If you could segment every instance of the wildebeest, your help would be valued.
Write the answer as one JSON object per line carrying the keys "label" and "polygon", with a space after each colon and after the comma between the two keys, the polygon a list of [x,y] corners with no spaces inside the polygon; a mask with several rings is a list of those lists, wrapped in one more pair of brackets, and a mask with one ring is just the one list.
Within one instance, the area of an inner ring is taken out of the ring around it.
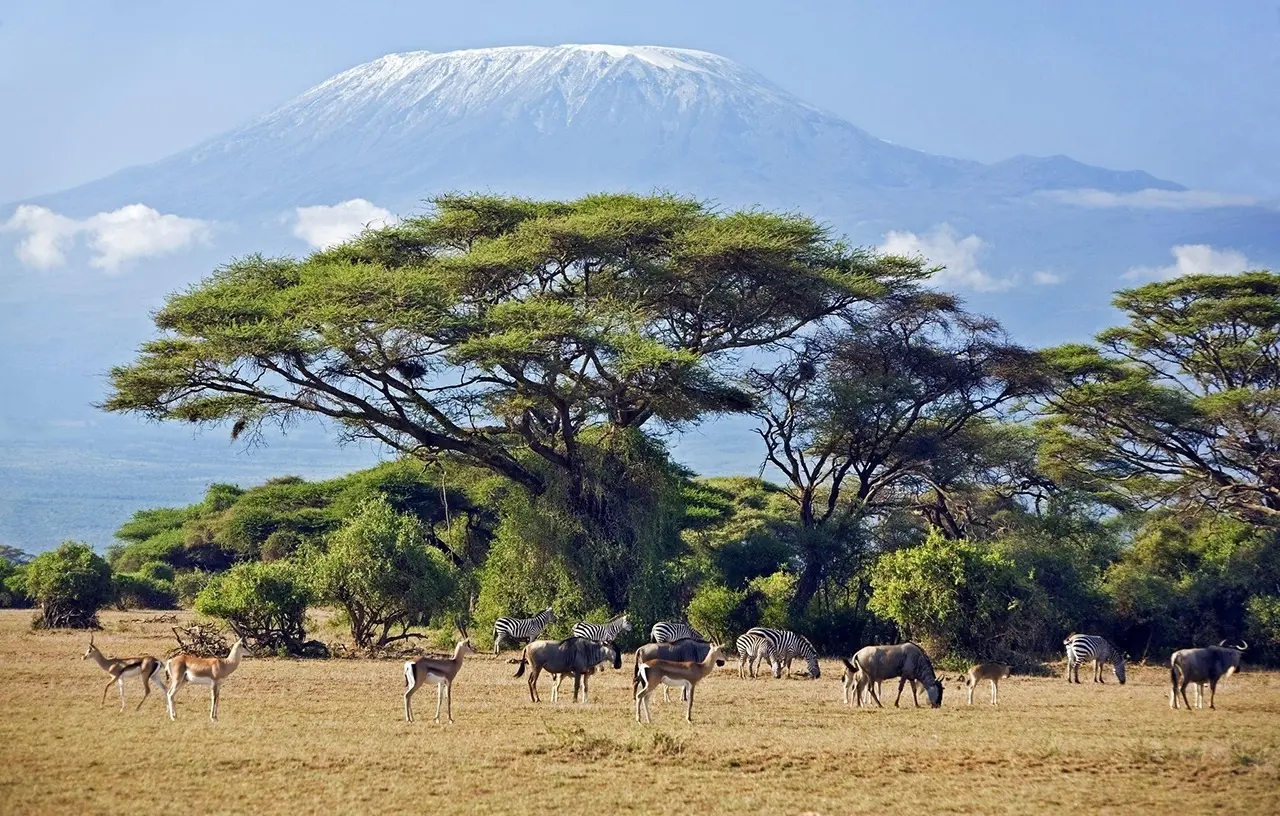
{"label": "wildebeest", "polygon": [[559,675],[570,674],[574,675],[574,701],[578,700],[578,689],[581,685],[584,703],[588,701],[588,676],[602,661],[609,660],[615,669],[621,669],[621,653],[616,644],[596,641],[578,637],[572,637],[559,641],[541,640],[535,641],[526,646],[515,677],[523,676],[527,664],[531,667],[528,682],[531,700],[539,702],[536,685],[540,673],[544,670]]}
{"label": "wildebeest", "polygon": [[[640,682],[639,667],[642,662],[655,659],[679,662],[699,662],[705,659],[711,648],[711,644],[701,639],[685,638],[670,642],[645,644],[636,650],[633,668],[633,694],[638,690]],[[716,660],[716,665],[724,666],[723,656]],[[668,699],[668,690],[664,685],[664,699]]]}
{"label": "wildebeest", "polygon": [[[940,707],[944,688],[936,676],[931,662],[920,646],[912,642],[894,645],[865,646],[855,654],[852,661],[844,660],[847,677],[855,678],[857,703],[861,707],[863,690],[869,687],[872,698],[878,706],[882,706],[876,686],[881,681],[898,677],[900,681],[895,707],[899,705],[903,690],[908,681],[912,681],[913,700],[919,708],[918,698],[914,681],[918,681],[924,686],[931,707]],[[846,701],[849,696],[846,688]]]}
{"label": "wildebeest", "polygon": [[1201,684],[1208,682],[1210,689],[1210,708],[1214,710],[1214,699],[1218,680],[1240,670],[1243,653],[1247,648],[1247,642],[1242,641],[1240,646],[1228,646],[1225,640],[1217,646],[1183,649],[1174,653],[1170,660],[1171,694],[1170,703],[1173,708],[1178,709],[1177,699],[1180,692],[1187,709],[1192,709],[1186,695],[1186,686],[1191,683]]}

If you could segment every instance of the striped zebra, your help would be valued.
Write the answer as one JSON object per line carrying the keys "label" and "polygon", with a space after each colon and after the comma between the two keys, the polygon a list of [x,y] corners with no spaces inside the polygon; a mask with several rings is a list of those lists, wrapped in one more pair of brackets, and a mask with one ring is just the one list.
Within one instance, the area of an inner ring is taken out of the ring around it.
{"label": "striped zebra", "polygon": [[1080,664],[1093,660],[1094,682],[1102,684],[1102,667],[1105,662],[1111,662],[1117,679],[1122,686],[1126,682],[1125,660],[1123,654],[1105,639],[1097,635],[1071,634],[1064,641],[1067,659],[1067,682],[1080,683],[1078,676]]}
{"label": "striped zebra", "polygon": [[597,624],[583,621],[576,623],[572,629],[571,636],[585,638],[608,643],[612,643],[621,632],[629,632],[632,628],[626,612],[604,624]]}
{"label": "striped zebra", "polygon": [[745,633],[737,638],[736,647],[739,658],[739,673],[740,679],[748,676],[755,678],[757,667],[761,660],[768,660],[770,664],[774,662],[769,648],[768,641],[757,635],[749,633]]}
{"label": "striped zebra", "polygon": [[656,643],[668,643],[683,639],[692,639],[706,642],[705,638],[689,625],[683,623],[662,621],[655,624],[651,630],[651,640]]}
{"label": "striped zebra", "polygon": [[775,677],[780,677],[785,667],[789,677],[791,660],[795,657],[805,657],[810,678],[817,679],[821,676],[816,650],[807,638],[789,630],[781,630],[762,627],[754,627],[745,634],[760,637],[767,642],[768,655],[773,668]]}
{"label": "striped zebra", "polygon": [[498,654],[503,640],[522,641],[534,641],[548,625],[556,620],[555,612],[549,607],[533,618],[525,619],[506,617],[499,617],[494,624],[493,654]]}

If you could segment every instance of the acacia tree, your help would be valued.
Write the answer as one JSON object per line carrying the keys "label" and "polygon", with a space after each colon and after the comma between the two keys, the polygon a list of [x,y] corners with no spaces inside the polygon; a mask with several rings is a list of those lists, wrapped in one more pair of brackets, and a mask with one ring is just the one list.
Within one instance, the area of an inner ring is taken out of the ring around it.
{"label": "acacia tree", "polygon": [[106,410],[201,424],[229,422],[234,436],[309,415],[333,419],[348,436],[370,438],[419,457],[449,454],[491,469],[538,493],[566,473],[576,498],[588,497],[583,432],[594,425],[633,430],[651,422],[688,423],[709,413],[745,410],[749,403],[726,370],[737,352],[778,342],[842,310],[874,300],[922,276],[920,263],[848,248],[808,218],[757,211],[725,213],[677,196],[597,195],[563,203],[470,195],[437,197],[431,211],[302,260],[251,257],[228,264],[198,286],[172,296],[154,318],[162,336],[146,344],[134,364],[113,369]]}
{"label": "acacia tree", "polygon": [[770,371],[753,371],[748,379],[758,398],[759,433],[765,444],[765,462],[781,471],[803,528],[798,544],[802,566],[791,611],[797,615],[804,613],[833,563],[849,557],[848,546],[861,540],[851,526],[868,513],[891,507],[921,508],[931,504],[924,494],[945,491],[940,466],[953,448],[972,442],[974,426],[994,416],[998,409],[1038,388],[1035,355],[1007,341],[996,321],[965,313],[953,296],[924,293],[891,298],[867,313],[849,316],[839,329],[809,341],[790,358]]}
{"label": "acacia tree", "polygon": [[1128,315],[1128,324],[1101,332],[1095,345],[1067,345],[1048,351],[1054,386],[1046,398],[1044,460],[1064,479],[1071,479],[1125,507],[1171,503],[1190,508],[1207,507],[1270,526],[1280,525],[1280,276],[1262,271],[1229,276],[1190,276],[1119,292],[1113,303]]}

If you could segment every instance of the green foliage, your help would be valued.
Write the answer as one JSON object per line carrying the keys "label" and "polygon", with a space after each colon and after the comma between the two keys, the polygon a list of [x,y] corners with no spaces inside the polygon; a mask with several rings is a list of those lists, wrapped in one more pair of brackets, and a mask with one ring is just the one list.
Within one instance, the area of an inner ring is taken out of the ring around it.
{"label": "green foliage", "polygon": [[794,625],[790,609],[796,590],[799,578],[795,573],[780,571],[767,576],[757,577],[750,582],[749,588],[755,597],[758,611],[758,623],[752,624],[776,628],[789,628]]}
{"label": "green foliage", "polygon": [[249,562],[237,564],[225,573],[213,577],[195,599],[195,608],[198,613],[226,620],[239,637],[244,637],[252,649],[278,654],[301,654],[305,639],[305,615],[312,597],[305,577],[293,562],[277,561],[271,563]]}
{"label": "green foliage", "polygon": [[27,591],[26,565],[16,563],[4,558],[0,558],[0,608],[21,608],[31,605],[31,600]]}
{"label": "green foliage", "polygon": [[196,599],[200,593],[207,585],[213,576],[209,573],[199,570],[190,570],[176,573],[173,580],[173,587],[179,604],[184,607],[193,607]]}
{"label": "green foliage", "polygon": [[985,546],[966,540],[947,540],[936,529],[919,545],[881,556],[872,573],[871,611],[898,624],[904,637],[921,640],[938,653],[954,652],[981,657],[1005,632],[1011,611],[1016,610],[1020,587],[1014,565],[1000,554]]}
{"label": "green foliage", "polygon": [[318,599],[337,604],[345,611],[354,644],[362,648],[377,648],[413,636],[408,630],[411,624],[424,624],[457,604],[457,575],[452,563],[440,550],[427,546],[418,519],[397,512],[384,497],[366,500],[346,524],[329,537],[327,551],[311,553],[307,560],[307,571]]}
{"label": "green foliage", "polygon": [[920,262],[851,249],[807,217],[756,211],[721,213],[693,199],[607,193],[559,203],[486,196],[440,196],[431,211],[300,261],[254,256],[234,261],[197,286],[172,296],[154,318],[162,337],[146,344],[135,364],[115,368],[106,409],[199,424],[228,423],[238,435],[308,414],[338,419],[350,433],[376,439],[412,455],[449,453],[540,492],[551,472],[575,474],[584,462],[578,440],[590,428],[638,429],[651,421],[677,424],[750,406],[727,365],[741,350],[773,344],[856,304],[875,300],[926,275]]}
{"label": "green foliage", "polygon": [[1048,351],[1055,384],[1045,400],[1049,409],[1043,453],[1053,476],[1077,483],[1125,509],[1173,501],[1217,509],[1253,523],[1280,526],[1280,473],[1273,464],[1280,452],[1277,418],[1280,413],[1280,274],[1250,272],[1232,276],[1186,276],[1119,292],[1113,303],[1127,314],[1128,324],[1099,333],[1096,345],[1072,344]]}
{"label": "green foliage", "polygon": [[177,595],[172,580],[168,580],[144,573],[114,573],[113,578],[113,593],[116,605],[122,609],[172,609],[177,607]]}
{"label": "green foliage", "polygon": [[112,577],[109,565],[86,544],[68,541],[56,549],[36,556],[26,567],[27,594],[40,605],[42,625],[48,628],[91,628],[97,625],[97,610],[109,602],[113,593]]}
{"label": "green foliage", "polygon": [[747,603],[747,591],[735,590],[720,584],[707,584],[698,590],[688,605],[688,620],[693,627],[714,641],[723,644],[732,644],[735,637],[755,624],[751,609]]}

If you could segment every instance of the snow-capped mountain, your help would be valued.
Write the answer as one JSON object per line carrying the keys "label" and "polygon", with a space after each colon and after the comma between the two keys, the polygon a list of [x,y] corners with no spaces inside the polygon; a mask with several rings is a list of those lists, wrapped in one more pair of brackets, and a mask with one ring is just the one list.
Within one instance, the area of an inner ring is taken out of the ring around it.
{"label": "snow-capped mountain", "polygon": [[[0,542],[40,550],[69,535],[105,544],[114,528],[139,507],[194,501],[210,480],[251,482],[271,473],[330,474],[368,463],[373,452],[335,452],[319,434],[297,434],[249,457],[214,434],[194,441],[183,428],[155,428],[95,411],[109,366],[125,362],[151,333],[147,310],[229,257],[250,252],[303,254],[302,211],[360,204],[351,212],[407,214],[439,191],[474,190],[550,197],[608,190],[670,190],[733,206],[761,206],[809,213],[857,243],[924,255],[947,266],[937,285],[964,294],[974,308],[996,315],[1021,342],[1035,345],[1086,337],[1114,321],[1106,305],[1114,288],[1191,271],[1280,265],[1280,213],[1243,197],[1192,190],[1137,170],[1118,171],[1086,165],[1067,157],[1016,157],[992,164],[932,155],[884,141],[724,57],[698,51],[645,46],[568,45],[391,54],[333,77],[253,121],[151,165],[130,168],[100,180],[0,210],[0,347],[22,351],[0,357],[0,377],[9,387],[0,403]],[[726,435],[720,423],[676,444],[675,454],[703,473],[755,472],[760,459],[744,431]]]}
{"label": "snow-capped mountain", "polygon": [[812,106],[737,63],[707,52],[646,46],[568,45],[392,54],[341,73],[252,122],[153,165],[131,169],[46,200],[60,208],[96,212],[129,200],[208,218],[242,218],[245,213],[363,197],[394,207],[412,206],[426,194],[449,188],[517,190],[550,196],[604,188],[667,188],[720,197],[734,203],[801,204],[881,193],[979,189],[1006,196],[1081,185],[1115,192],[1182,188],[1144,173],[1119,173],[1085,166],[1066,158],[1020,158],[994,166],[930,155],[878,139],[839,117]]}

